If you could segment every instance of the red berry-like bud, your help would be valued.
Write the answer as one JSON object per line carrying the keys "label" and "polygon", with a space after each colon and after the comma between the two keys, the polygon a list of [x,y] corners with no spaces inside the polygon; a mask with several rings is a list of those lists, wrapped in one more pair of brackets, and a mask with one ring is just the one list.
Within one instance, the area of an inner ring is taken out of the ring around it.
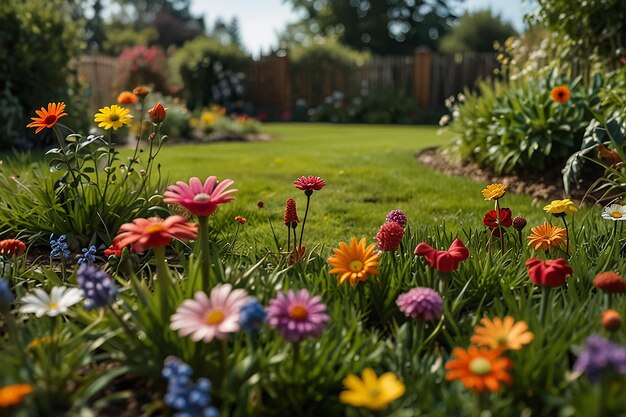
{"label": "red berry-like bud", "polygon": [[514,229],[515,229],[519,231],[523,230],[527,224],[527,220],[522,216],[518,216],[513,219],[513,223],[512,224]]}

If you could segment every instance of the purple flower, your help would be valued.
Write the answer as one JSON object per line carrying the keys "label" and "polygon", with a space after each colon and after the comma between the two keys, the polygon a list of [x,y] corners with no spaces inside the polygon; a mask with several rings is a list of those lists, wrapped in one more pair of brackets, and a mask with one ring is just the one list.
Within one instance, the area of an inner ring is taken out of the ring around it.
{"label": "purple flower", "polygon": [[441,296],[435,291],[429,288],[418,287],[398,296],[396,303],[399,308],[406,316],[423,321],[437,320],[441,317],[443,310],[443,302]]}
{"label": "purple flower", "polygon": [[108,306],[112,303],[118,292],[118,288],[107,273],[90,264],[83,263],[79,268],[76,275],[76,279],[78,284],[83,291],[85,297],[84,308],[87,310]]}
{"label": "purple flower", "polygon": [[195,382],[191,381],[192,370],[190,366],[177,357],[170,356],[165,359],[162,374],[168,381],[168,388],[164,398],[165,404],[178,411],[174,416],[185,417],[218,417],[217,409],[211,405],[211,398],[209,394],[211,387],[211,382],[205,378],[200,378]]}
{"label": "purple flower", "polygon": [[626,349],[605,339],[598,335],[593,335],[588,338],[585,348],[580,353],[574,367],[575,371],[586,373],[590,381],[595,382],[601,377],[603,371],[607,369],[612,369],[619,374],[626,375]]}
{"label": "purple flower", "polygon": [[275,329],[287,340],[293,342],[299,342],[308,337],[315,337],[319,336],[326,326],[330,319],[326,312],[326,307],[321,301],[321,297],[317,296],[311,297],[305,288],[297,292],[290,290],[287,294],[279,292],[275,299],[270,300],[269,305],[266,310],[269,325]]}
{"label": "purple flower", "polygon": [[9,281],[4,278],[0,278],[0,312],[9,310],[14,297],[11,291]]}
{"label": "purple flower", "polygon": [[406,226],[407,222],[407,218],[405,212],[401,210],[392,210],[387,214],[386,218],[386,222],[393,222],[398,224],[404,228]]}

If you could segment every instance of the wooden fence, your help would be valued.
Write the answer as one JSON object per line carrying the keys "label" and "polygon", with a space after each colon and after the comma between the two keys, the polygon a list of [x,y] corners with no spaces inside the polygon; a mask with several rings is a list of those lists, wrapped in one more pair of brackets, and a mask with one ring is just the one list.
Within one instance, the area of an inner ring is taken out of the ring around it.
{"label": "wooden fence", "polygon": [[[417,50],[411,56],[376,56],[361,66],[350,70],[335,68],[308,68],[296,71],[290,68],[288,55],[271,55],[252,61],[248,67],[247,76],[248,97],[258,111],[266,114],[270,120],[286,119],[291,112],[296,101],[303,101],[309,106],[317,106],[335,92],[341,92],[345,101],[358,96],[366,90],[370,92],[387,91],[400,91],[413,98],[424,108],[441,109],[446,98],[460,92],[466,87],[472,88],[479,79],[491,78],[498,65],[495,55],[491,53],[468,53],[446,54],[432,53],[427,50]],[[105,104],[113,102],[119,90],[117,83],[119,72],[116,58],[101,56],[86,56],[81,58],[79,73],[88,85],[91,111]]]}

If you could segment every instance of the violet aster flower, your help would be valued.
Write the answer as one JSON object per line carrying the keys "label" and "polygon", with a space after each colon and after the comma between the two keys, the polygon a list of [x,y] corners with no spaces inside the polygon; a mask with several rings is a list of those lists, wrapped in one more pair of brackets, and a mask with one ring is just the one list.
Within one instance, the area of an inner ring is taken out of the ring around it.
{"label": "violet aster flower", "polygon": [[392,210],[387,214],[386,218],[386,222],[393,222],[398,224],[402,227],[404,228],[406,226],[407,222],[407,218],[405,212],[401,210]]}
{"label": "violet aster flower", "polygon": [[171,317],[170,329],[178,331],[181,336],[191,336],[192,341],[199,341],[210,342],[215,338],[222,340],[226,338],[229,333],[234,333],[240,331],[240,311],[251,299],[243,289],[232,289],[231,284],[222,284],[213,288],[209,296],[201,291],[196,292],[193,299],[186,299]]}
{"label": "violet aster flower", "polygon": [[378,244],[379,249],[383,251],[396,251],[400,245],[402,241],[404,233],[404,229],[399,223],[391,222],[387,222],[381,226],[376,236],[376,240]]}
{"label": "violet aster flower", "polygon": [[398,296],[396,303],[399,308],[406,316],[423,321],[437,320],[441,317],[443,310],[443,302],[441,297],[437,292],[430,288],[418,287],[410,290]]}
{"label": "violet aster flower", "polygon": [[209,176],[203,184],[199,178],[193,177],[189,180],[189,184],[179,180],[175,185],[169,185],[164,195],[164,202],[169,203],[178,204],[184,207],[192,213],[198,216],[210,216],[216,211],[219,205],[229,202],[236,198],[229,194],[236,193],[236,189],[226,189],[235,182],[230,179],[226,179],[218,183],[216,176]]}
{"label": "violet aster flower", "polygon": [[586,373],[590,381],[595,382],[602,376],[603,371],[611,369],[622,375],[626,375],[626,349],[616,344],[609,341],[598,335],[593,335],[587,338],[586,346],[580,353],[574,367],[575,371]]}
{"label": "violet aster flower", "polygon": [[321,297],[317,296],[311,297],[306,289],[298,291],[290,290],[287,294],[283,293],[279,293],[275,299],[270,300],[269,305],[266,310],[267,312],[269,325],[275,329],[287,340],[293,342],[299,342],[308,337],[318,337],[327,325],[330,319],[326,312],[326,307],[321,301]]}

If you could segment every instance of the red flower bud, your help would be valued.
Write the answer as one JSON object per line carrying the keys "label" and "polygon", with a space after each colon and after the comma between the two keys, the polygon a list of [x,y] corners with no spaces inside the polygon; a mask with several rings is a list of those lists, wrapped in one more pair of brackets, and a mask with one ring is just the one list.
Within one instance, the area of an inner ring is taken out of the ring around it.
{"label": "red flower bud", "polygon": [[151,119],[154,124],[158,124],[162,123],[166,116],[167,108],[164,108],[162,104],[159,101],[152,109],[148,110],[149,115]]}
{"label": "red flower bud", "polygon": [[531,258],[526,261],[526,265],[530,279],[536,285],[542,285],[553,288],[561,286],[565,283],[565,278],[573,273],[573,271],[565,258],[544,261],[537,258]]}
{"label": "red flower bud", "polygon": [[609,293],[626,293],[626,281],[619,274],[612,272],[602,272],[596,276],[592,284],[597,288]]}
{"label": "red flower bud", "polygon": [[603,311],[601,315],[601,323],[602,327],[608,331],[614,332],[620,329],[621,325],[621,315],[616,310],[610,309],[606,309],[608,310]]}

